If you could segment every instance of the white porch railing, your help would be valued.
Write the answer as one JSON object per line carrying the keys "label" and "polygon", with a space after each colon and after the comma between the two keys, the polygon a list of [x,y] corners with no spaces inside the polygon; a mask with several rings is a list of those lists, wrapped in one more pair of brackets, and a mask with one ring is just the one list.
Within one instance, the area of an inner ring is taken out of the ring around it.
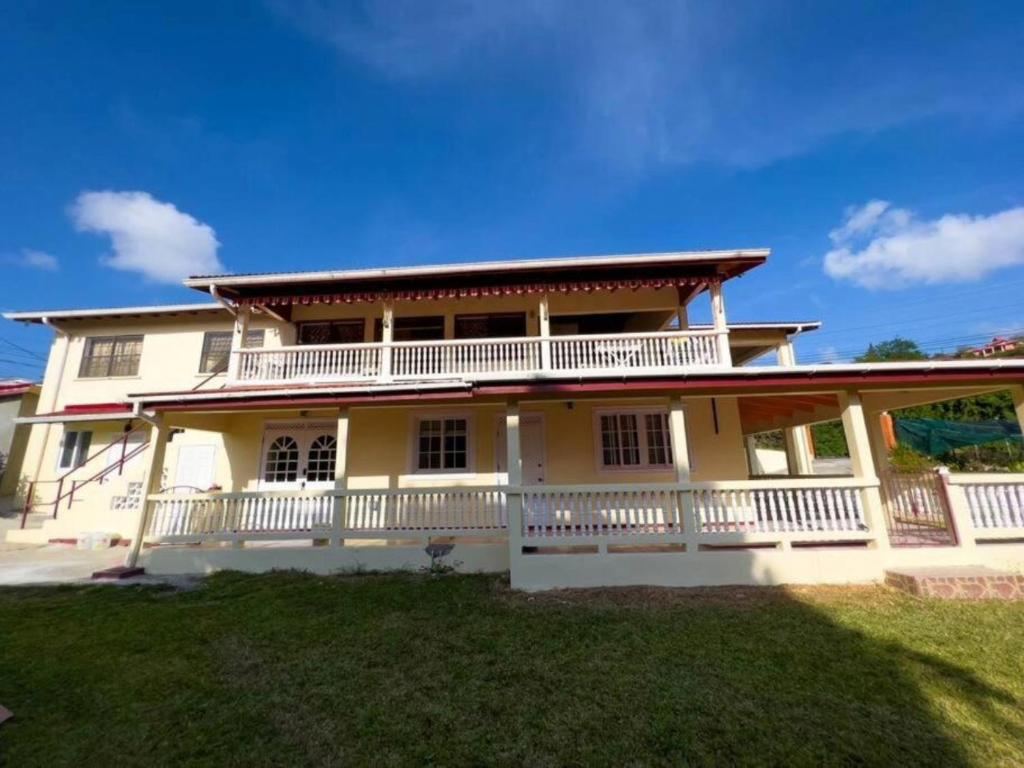
{"label": "white porch railing", "polygon": [[992,534],[1024,537],[1024,474],[950,474],[949,480],[950,485],[961,486],[966,500],[972,526],[986,535]]}
{"label": "white porch railing", "polygon": [[863,491],[870,485],[853,478],[829,478],[825,479],[780,479],[769,484],[759,480],[708,484],[694,489],[693,500],[696,519],[701,534],[768,534],[789,533],[812,534],[835,533],[863,535],[868,532],[864,511]]}
{"label": "white porch railing", "polygon": [[146,533],[147,539],[154,542],[192,542],[210,540],[305,539],[318,538],[412,538],[427,535],[486,535],[504,532],[507,527],[506,499],[502,489],[494,487],[436,489],[287,491],[175,495],[150,495]]}
{"label": "white porch railing", "polygon": [[680,485],[663,485],[633,486],[613,485],[591,486],[540,486],[523,489],[523,522],[522,529],[524,540],[541,540],[533,543],[546,543],[550,539],[592,536],[632,536],[648,534],[666,535],[683,533],[683,523],[679,503]]}
{"label": "white porch railing", "polygon": [[469,379],[494,379],[509,376],[550,377],[609,374],[666,372],[722,366],[719,337],[727,332],[701,330],[625,334],[508,338],[326,345],[305,345],[274,348],[242,348],[231,353],[238,357],[237,374],[232,381],[240,383],[266,383],[397,380],[426,380],[459,377]]}

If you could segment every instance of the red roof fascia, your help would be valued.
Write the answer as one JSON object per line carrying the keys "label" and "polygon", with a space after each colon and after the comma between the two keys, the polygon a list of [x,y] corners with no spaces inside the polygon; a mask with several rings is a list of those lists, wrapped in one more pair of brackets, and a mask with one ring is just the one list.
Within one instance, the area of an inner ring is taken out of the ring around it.
{"label": "red roof fascia", "polygon": [[34,385],[30,383],[19,384],[16,385],[0,386],[0,397],[10,397],[22,395],[30,391]]}
{"label": "red roof fascia", "polygon": [[39,414],[44,416],[71,415],[120,414],[132,414],[132,409],[131,405],[124,403],[97,403],[93,404],[70,404],[60,411],[48,414]]}
{"label": "red roof fascia", "polygon": [[268,306],[328,304],[408,300],[471,298],[549,293],[588,293],[599,291],[654,289],[669,287],[700,286],[717,281],[710,277],[668,277],[607,280],[473,286],[423,288],[407,290],[387,290],[355,291],[316,295],[270,296],[253,298],[244,296],[236,301],[240,305],[264,305]]}

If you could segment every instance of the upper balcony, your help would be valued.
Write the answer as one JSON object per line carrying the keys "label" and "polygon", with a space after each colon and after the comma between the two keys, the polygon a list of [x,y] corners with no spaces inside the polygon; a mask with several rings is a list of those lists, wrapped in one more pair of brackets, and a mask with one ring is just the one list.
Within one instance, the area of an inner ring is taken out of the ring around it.
{"label": "upper balcony", "polygon": [[[723,283],[765,262],[767,250],[649,254],[310,273],[195,277],[185,282],[191,287],[206,290],[237,313],[228,379],[229,385],[278,385],[341,382],[386,383],[403,381],[537,379],[683,373],[688,371],[727,368],[733,365],[722,291]],[[247,329],[252,316],[270,317],[279,323],[278,347],[246,348]],[[688,304],[701,294],[710,297],[710,325],[690,328]],[[346,326],[344,334],[304,334],[303,328],[314,325]],[[409,321],[431,321],[410,329]],[[515,322],[491,322],[499,318],[515,318]]]}
{"label": "upper balcony", "polygon": [[536,337],[465,339],[403,342],[289,346],[272,349],[254,348],[233,350],[230,384],[267,384],[394,381],[459,379],[474,381],[520,378],[594,377],[621,374],[667,373],[728,366],[728,331],[692,330],[660,332]]}

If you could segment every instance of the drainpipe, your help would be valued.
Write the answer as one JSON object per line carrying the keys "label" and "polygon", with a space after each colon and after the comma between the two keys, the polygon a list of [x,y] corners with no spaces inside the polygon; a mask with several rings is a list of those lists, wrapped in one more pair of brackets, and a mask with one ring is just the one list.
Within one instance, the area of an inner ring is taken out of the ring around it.
{"label": "drainpipe", "polygon": [[208,288],[209,292],[213,299],[224,307],[231,315],[237,315],[237,309],[221,296],[215,284],[211,283]]}

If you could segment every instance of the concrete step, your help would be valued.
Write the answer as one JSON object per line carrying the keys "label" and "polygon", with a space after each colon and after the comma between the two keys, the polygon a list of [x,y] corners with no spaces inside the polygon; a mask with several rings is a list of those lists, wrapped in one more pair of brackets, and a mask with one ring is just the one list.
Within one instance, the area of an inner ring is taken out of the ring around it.
{"label": "concrete step", "polygon": [[992,599],[1007,600],[1024,600],[1024,574],[1001,571],[985,566],[962,566],[924,567],[886,570],[885,575],[885,584],[919,597],[970,600]]}

